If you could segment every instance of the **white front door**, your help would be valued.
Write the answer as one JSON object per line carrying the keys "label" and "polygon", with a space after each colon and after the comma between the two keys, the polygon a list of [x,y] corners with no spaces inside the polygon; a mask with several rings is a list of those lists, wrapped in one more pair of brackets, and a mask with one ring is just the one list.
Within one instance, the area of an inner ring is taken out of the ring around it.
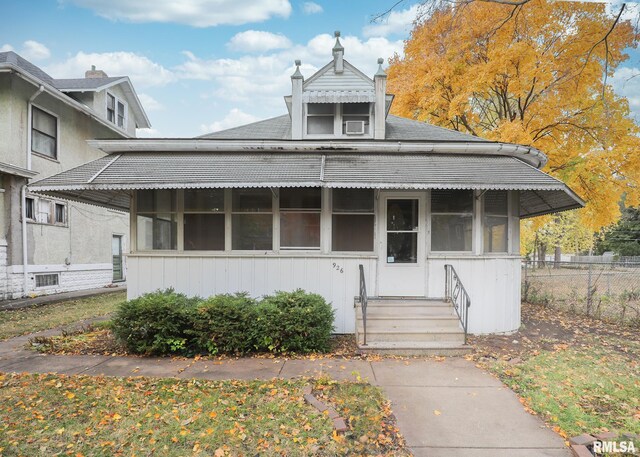
{"label": "white front door", "polygon": [[378,296],[426,296],[425,255],[425,202],[426,192],[380,192],[379,205],[380,222],[378,226],[379,234],[379,261]]}

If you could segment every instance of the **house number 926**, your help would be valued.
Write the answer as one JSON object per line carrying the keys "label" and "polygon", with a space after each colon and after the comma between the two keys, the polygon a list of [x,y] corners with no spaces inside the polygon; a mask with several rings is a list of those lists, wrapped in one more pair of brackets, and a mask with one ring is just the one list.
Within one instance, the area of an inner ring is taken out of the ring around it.
{"label": "house number 926", "polygon": [[335,263],[333,263],[333,269],[334,269],[340,273],[342,273],[344,272],[343,267]]}

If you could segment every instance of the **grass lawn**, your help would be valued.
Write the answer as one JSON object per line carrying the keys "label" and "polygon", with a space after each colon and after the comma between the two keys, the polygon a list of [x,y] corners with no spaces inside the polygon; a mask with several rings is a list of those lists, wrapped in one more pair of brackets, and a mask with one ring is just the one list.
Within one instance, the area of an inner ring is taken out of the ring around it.
{"label": "grass lawn", "polygon": [[317,396],[330,403],[347,419],[350,431],[343,435],[334,434],[331,419],[304,402],[301,392],[306,380],[236,381],[220,381],[132,378],[127,379],[83,376],[0,374],[0,455],[47,456],[51,455],[96,456],[132,455],[193,456],[346,455],[408,455],[393,424],[388,405],[378,388],[364,383],[335,382],[326,380],[312,381]]}
{"label": "grass lawn", "polygon": [[126,299],[126,292],[116,292],[92,297],[16,310],[6,311],[0,311],[0,340],[34,332],[71,324],[81,320],[102,316],[114,312],[119,304]]}
{"label": "grass lawn", "polygon": [[483,366],[493,372],[522,398],[526,407],[543,418],[554,430],[566,438],[586,433],[593,434],[605,431],[640,434],[640,336],[635,330],[578,317],[565,313],[532,305],[523,305],[523,327],[515,335],[503,336],[473,337],[476,348],[475,359]]}

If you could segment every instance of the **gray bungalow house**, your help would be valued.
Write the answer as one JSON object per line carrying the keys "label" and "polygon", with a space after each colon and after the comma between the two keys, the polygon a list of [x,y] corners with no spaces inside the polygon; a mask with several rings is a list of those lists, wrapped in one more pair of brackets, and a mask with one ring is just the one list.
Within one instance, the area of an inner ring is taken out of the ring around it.
{"label": "gray bungalow house", "polygon": [[105,152],[107,156],[29,185],[29,191],[130,212],[131,244],[127,257],[129,298],[167,286],[194,296],[247,290],[253,296],[298,288],[319,293],[332,303],[336,312],[335,329],[337,333],[357,333],[359,344],[365,348],[403,352],[456,349],[463,343],[467,331],[474,333],[512,332],[520,326],[520,283],[519,222],[524,218],[581,207],[584,202],[564,184],[539,170],[548,159],[533,147],[487,141],[480,138],[388,114],[394,96],[386,93],[386,76],[381,66],[372,79],[343,59],[344,50],[337,37],[332,61],[306,80],[298,68],[291,77],[292,93],[284,98],[288,114],[192,139],[126,139],[90,141],[91,145]]}

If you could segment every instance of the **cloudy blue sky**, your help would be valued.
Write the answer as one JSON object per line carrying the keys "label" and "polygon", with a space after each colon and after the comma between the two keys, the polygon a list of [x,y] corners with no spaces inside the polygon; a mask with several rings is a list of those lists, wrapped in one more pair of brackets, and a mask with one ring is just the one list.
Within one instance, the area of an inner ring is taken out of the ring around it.
{"label": "cloudy blue sky", "polygon": [[[290,76],[295,58],[303,61],[302,72],[308,77],[330,59],[334,30],[341,30],[347,59],[368,74],[375,73],[377,58],[400,53],[417,11],[417,1],[406,0],[380,23],[372,24],[371,19],[394,4],[396,0],[180,0],[0,0],[3,6],[3,24],[0,30],[0,50],[14,50],[57,78],[82,77],[91,64],[113,76],[128,75],[132,80],[153,125],[151,131],[140,131],[139,136],[193,136],[285,113],[283,96],[290,93]],[[614,80],[616,90],[629,98],[635,112],[640,113],[640,78],[628,78],[640,71],[639,53],[635,53]]]}

